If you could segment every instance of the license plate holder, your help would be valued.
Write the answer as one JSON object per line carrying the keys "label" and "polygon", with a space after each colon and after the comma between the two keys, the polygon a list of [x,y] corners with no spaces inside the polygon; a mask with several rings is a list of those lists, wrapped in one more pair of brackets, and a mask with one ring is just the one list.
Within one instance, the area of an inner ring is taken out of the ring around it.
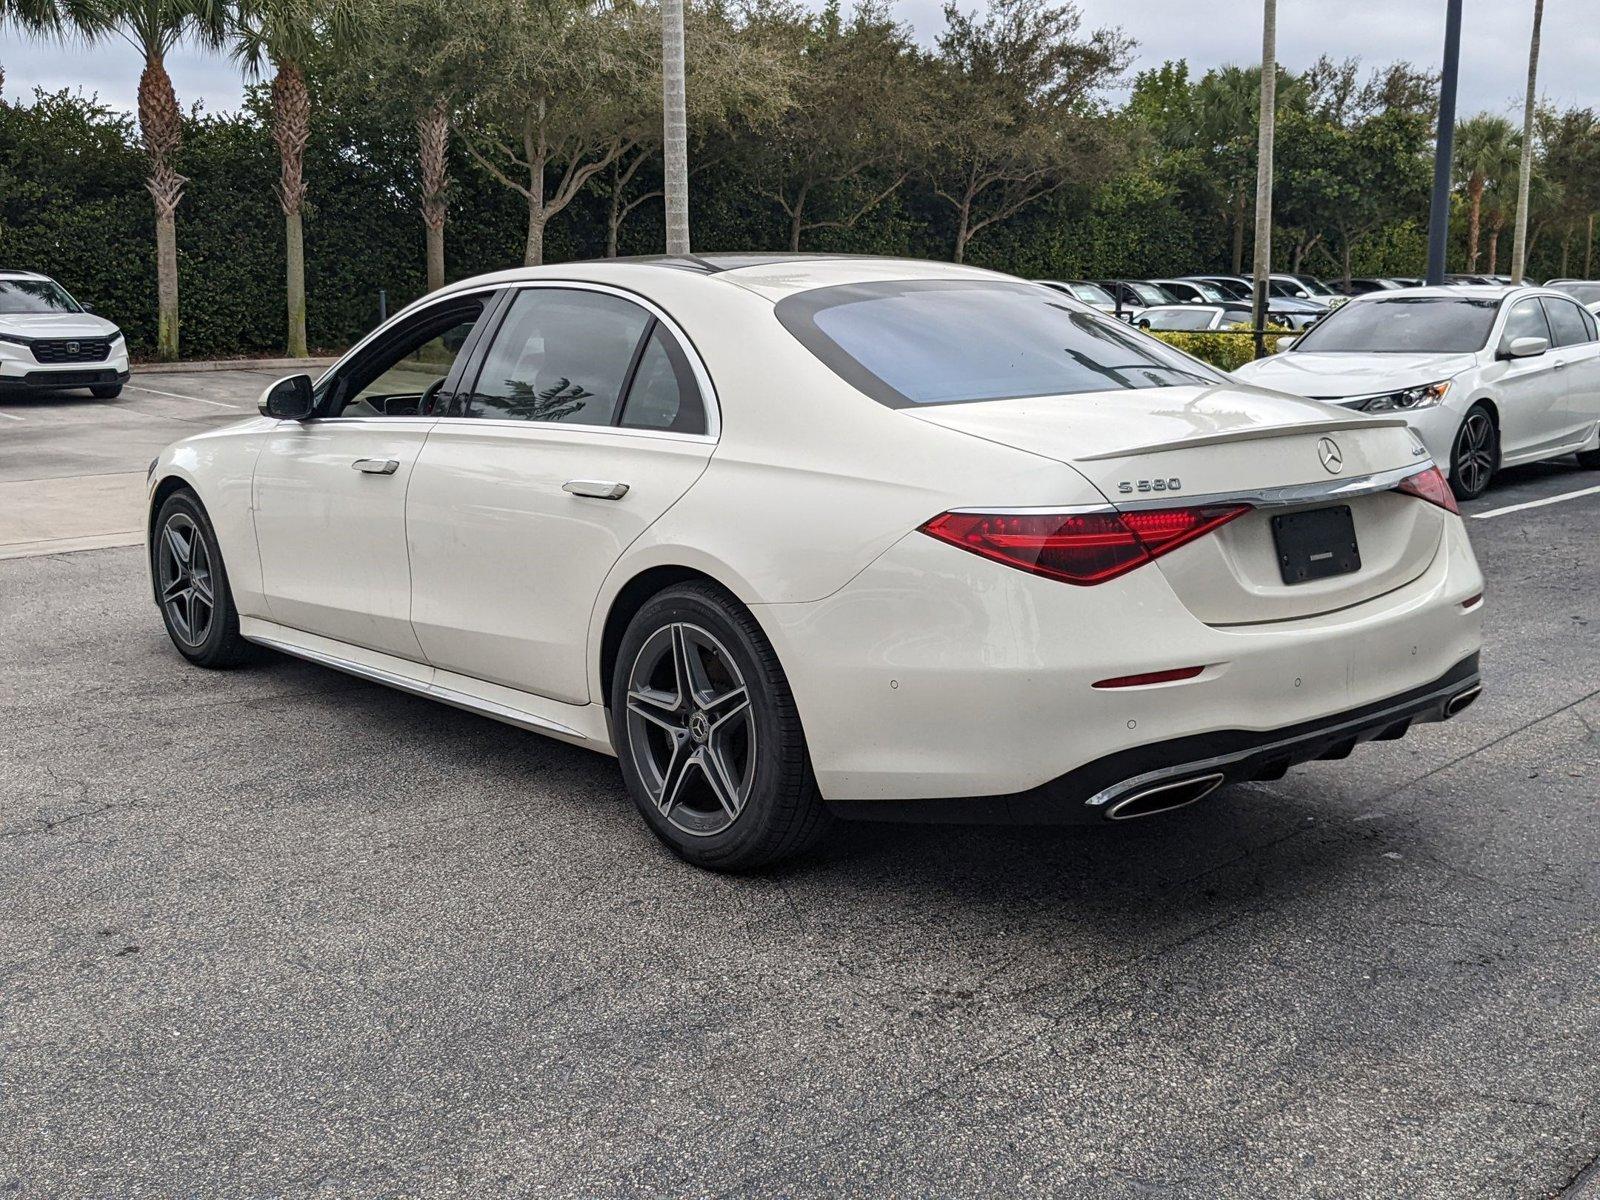
{"label": "license plate holder", "polygon": [[1347,504],[1274,516],[1271,523],[1283,583],[1291,586],[1359,571],[1361,562],[1351,509]]}

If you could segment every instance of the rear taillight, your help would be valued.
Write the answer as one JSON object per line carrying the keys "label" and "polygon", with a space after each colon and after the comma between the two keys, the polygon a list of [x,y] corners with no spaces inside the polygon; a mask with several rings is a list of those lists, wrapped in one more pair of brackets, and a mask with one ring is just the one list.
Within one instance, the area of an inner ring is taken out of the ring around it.
{"label": "rear taillight", "polygon": [[1450,486],[1436,466],[1432,466],[1403,480],[1394,490],[1425,500],[1458,515],[1459,508]]}
{"label": "rear taillight", "polygon": [[1074,514],[947,512],[925,523],[920,530],[959,548],[1045,577],[1080,586],[1098,584],[1120,576],[1215,529],[1250,510],[1249,505],[1218,505],[1172,509]]}

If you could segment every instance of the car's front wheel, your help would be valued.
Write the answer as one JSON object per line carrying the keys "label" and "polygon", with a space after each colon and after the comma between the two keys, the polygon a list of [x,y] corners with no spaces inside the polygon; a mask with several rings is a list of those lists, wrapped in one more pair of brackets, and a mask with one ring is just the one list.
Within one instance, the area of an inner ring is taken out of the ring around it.
{"label": "car's front wheel", "polygon": [[709,584],[684,584],[655,595],[632,619],[621,641],[612,677],[611,710],[614,740],[626,786],[648,825],[675,853],[698,866],[729,871],[752,869],[801,853],[821,836],[830,817],[817,789],[795,701],[778,658],[749,611],[721,589]]}
{"label": "car's front wheel", "polygon": [[224,563],[209,517],[194,492],[182,489],[167,497],[157,514],[151,548],[152,568],[162,618],[174,646],[190,662],[210,669],[237,666],[252,655],[252,646],[241,637]]}
{"label": "car's front wheel", "polygon": [[1498,433],[1492,415],[1486,407],[1480,404],[1470,409],[1459,428],[1452,448],[1450,485],[1458,500],[1471,500],[1481,495],[1488,485],[1497,466],[1498,454]]}
{"label": "car's front wheel", "polygon": [[120,396],[123,385],[119,384],[95,385],[91,386],[90,390],[93,398],[105,400],[114,399]]}

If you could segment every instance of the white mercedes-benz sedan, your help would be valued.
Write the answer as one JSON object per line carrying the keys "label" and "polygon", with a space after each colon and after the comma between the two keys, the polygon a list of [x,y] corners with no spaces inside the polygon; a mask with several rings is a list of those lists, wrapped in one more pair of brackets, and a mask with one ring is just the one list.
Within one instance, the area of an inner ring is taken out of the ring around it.
{"label": "white mercedes-benz sedan", "polygon": [[1500,467],[1574,454],[1583,467],[1600,469],[1600,348],[1595,317],[1570,297],[1549,289],[1453,285],[1377,292],[1351,300],[1301,336],[1286,351],[1239,367],[1234,376],[1260,386],[1320,399],[1365,412],[1401,414],[1421,438],[1461,500],[1480,496]]}
{"label": "white mercedes-benz sedan", "polygon": [[653,831],[686,860],[726,870],[765,864],[809,845],[831,817],[1100,822],[1178,808],[1228,781],[1259,779],[1451,716],[1478,695],[1482,580],[1448,487],[1400,416],[1373,417],[1252,389],[1052,289],[969,267],[865,258],[716,256],[526,268],[456,283],[400,312],[320,377],[285,378],[263,394],[260,417],[179,441],[151,464],[148,553],[155,597],[175,647],[199,666],[235,665],[253,642],[618,757],[626,787]]}

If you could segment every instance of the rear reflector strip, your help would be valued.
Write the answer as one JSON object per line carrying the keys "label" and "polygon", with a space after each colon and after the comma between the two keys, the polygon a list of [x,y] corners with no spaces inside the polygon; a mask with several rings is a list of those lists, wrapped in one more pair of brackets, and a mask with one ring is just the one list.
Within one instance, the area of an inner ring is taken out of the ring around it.
{"label": "rear reflector strip", "polygon": [[1203,672],[1204,666],[1186,667],[1111,678],[1095,682],[1092,686],[1098,689],[1125,688],[1172,682],[1194,678]]}
{"label": "rear reflector strip", "polygon": [[1470,609],[1479,604],[1483,599],[1483,593],[1480,592],[1461,602],[1461,606],[1465,609]]}

